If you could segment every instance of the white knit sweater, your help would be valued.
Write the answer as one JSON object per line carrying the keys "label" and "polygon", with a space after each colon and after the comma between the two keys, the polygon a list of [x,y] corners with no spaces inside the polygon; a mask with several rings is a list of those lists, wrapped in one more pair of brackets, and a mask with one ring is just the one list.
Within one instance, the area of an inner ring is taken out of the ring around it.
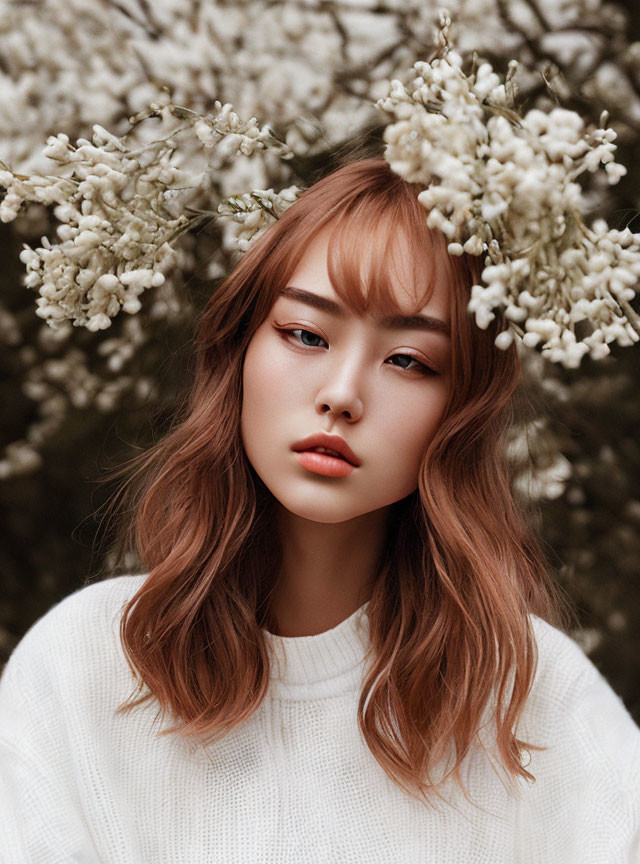
{"label": "white knit sweater", "polygon": [[122,606],[142,584],[144,576],[125,576],[83,587],[54,607],[32,627],[16,648],[0,680],[0,860],[9,864],[103,862],[117,864],[304,864],[313,862],[351,864],[606,864],[640,862],[640,731],[612,689],[571,639],[534,617],[540,665],[518,737],[548,746],[547,751],[532,751],[529,768],[538,780],[532,785],[523,780],[520,800],[510,794],[480,747],[468,755],[465,772],[473,804],[451,786],[445,792],[449,804],[427,810],[392,783],[369,751],[357,727],[356,712],[368,636],[366,604],[333,629],[311,637],[281,638],[265,632],[275,663],[268,696],[251,718],[207,749],[173,735],[154,737],[156,707],[149,705],[116,717],[113,710],[130,695],[133,679],[118,641],[118,617]]}

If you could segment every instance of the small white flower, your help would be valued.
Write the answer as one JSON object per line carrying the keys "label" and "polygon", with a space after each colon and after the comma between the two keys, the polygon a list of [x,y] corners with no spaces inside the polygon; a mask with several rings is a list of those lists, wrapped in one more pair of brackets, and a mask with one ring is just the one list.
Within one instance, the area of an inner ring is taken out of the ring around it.
{"label": "small white flower", "polygon": [[94,331],[105,329],[111,326],[111,319],[108,315],[101,313],[91,316],[86,325],[87,329]]}
{"label": "small white flower", "polygon": [[506,350],[513,342],[514,338],[514,333],[510,330],[505,330],[496,337],[494,341],[495,345],[502,350]]}

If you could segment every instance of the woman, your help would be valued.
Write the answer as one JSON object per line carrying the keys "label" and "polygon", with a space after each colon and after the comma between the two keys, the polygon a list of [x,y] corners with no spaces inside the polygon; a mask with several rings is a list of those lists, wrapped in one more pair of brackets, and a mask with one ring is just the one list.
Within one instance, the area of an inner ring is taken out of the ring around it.
{"label": "woman", "polygon": [[195,379],[185,412],[168,435],[137,461],[132,537],[147,575],[119,577],[85,587],[54,608],[27,633],[8,662],[0,690],[1,839],[9,861],[208,862],[541,862],[545,863],[640,861],[640,733],[621,702],[580,649],[559,629],[562,603],[547,576],[539,544],[511,497],[503,440],[518,375],[517,350],[495,348],[499,319],[483,332],[466,313],[475,259],[449,257],[444,238],[428,230],[415,188],[393,174],[382,159],[350,163],[311,187],[255,244],[209,302],[199,326]]}

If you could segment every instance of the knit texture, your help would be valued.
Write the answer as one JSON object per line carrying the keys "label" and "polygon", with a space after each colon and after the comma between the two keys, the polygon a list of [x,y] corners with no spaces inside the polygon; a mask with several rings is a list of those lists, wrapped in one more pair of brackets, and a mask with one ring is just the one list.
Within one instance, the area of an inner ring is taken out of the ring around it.
{"label": "knit texture", "polygon": [[110,864],[330,864],[608,864],[640,862],[640,732],[619,698],[573,640],[539,619],[532,618],[540,653],[538,669],[518,737],[549,748],[532,752],[528,768],[537,778],[535,785],[519,780],[520,797],[511,794],[488,752],[477,746],[469,754],[464,765],[471,803],[452,784],[442,791],[448,801],[428,810],[392,783],[369,751],[358,728],[356,714],[368,643],[367,603],[330,631],[307,637],[278,637],[264,630],[273,666],[267,698],[248,720],[208,747],[172,734],[158,738],[157,704],[147,705],[116,717],[113,710],[130,695],[134,682],[118,639],[121,608],[143,583],[145,576],[123,576],[80,588],[37,621],[14,650],[0,681],[0,861],[12,864],[103,862]]}

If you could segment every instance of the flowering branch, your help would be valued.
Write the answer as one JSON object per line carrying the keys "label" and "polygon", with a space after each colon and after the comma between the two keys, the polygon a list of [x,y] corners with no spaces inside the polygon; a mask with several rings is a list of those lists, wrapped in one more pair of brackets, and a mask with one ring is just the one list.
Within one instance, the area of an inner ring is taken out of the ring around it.
{"label": "flowering branch", "polygon": [[286,208],[298,198],[302,190],[296,186],[292,186],[275,193],[273,189],[257,190],[228,198],[218,205],[218,213],[224,217],[228,217],[228,231],[227,246],[245,252],[249,247],[275,219],[279,218]]}
{"label": "flowering branch", "polygon": [[[217,157],[227,158],[272,149],[285,159],[292,155],[288,147],[278,140],[268,126],[260,128],[254,118],[243,122],[228,104],[216,103],[216,115],[204,115],[175,105],[153,106],[130,119],[131,129],[120,139],[96,124],[91,142],[80,138],[74,146],[65,133],[49,137],[44,154],[56,164],[56,173],[44,176],[16,174],[0,163],[0,183],[8,190],[0,206],[0,220],[7,222],[15,218],[24,203],[36,202],[55,206],[57,244],[43,238],[41,247],[34,249],[25,244],[20,257],[27,269],[26,286],[38,290],[37,314],[54,328],[67,320],[93,331],[106,329],[121,309],[131,315],[141,310],[140,295],[148,288],[160,286],[177,259],[171,243],[199,222],[216,214],[203,211],[185,213],[185,200],[203,187],[205,171],[198,175],[181,169],[174,161],[179,137],[190,136],[201,152],[216,147]],[[159,118],[167,128],[164,136],[145,143],[131,140],[131,132],[148,119]],[[277,196],[270,200],[270,190],[262,194],[269,213],[277,211]]]}

